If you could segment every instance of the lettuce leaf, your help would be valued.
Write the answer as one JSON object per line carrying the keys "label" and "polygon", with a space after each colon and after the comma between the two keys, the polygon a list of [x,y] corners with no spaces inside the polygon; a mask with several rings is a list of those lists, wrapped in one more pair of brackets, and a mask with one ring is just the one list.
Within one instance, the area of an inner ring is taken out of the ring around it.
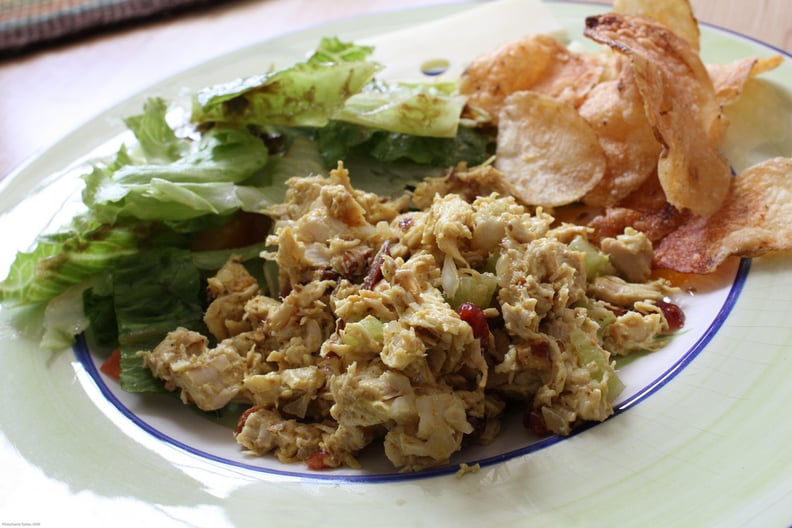
{"label": "lettuce leaf", "polygon": [[121,388],[133,392],[161,391],[161,381],[154,378],[144,364],[139,351],[152,349],[172,330],[181,327],[206,333],[202,318],[204,307],[201,301],[202,285],[199,271],[192,262],[192,255],[187,249],[161,248],[143,252],[120,259],[112,271],[113,303],[118,330],[118,341],[121,351]]}
{"label": "lettuce leaf", "polygon": [[146,156],[135,158],[124,145],[120,148],[113,162],[105,166],[96,166],[84,178],[86,184],[82,198],[96,221],[107,224],[129,219],[165,222],[178,231],[196,219],[229,215],[239,210],[259,213],[268,207],[283,200],[286,180],[291,177],[327,173],[316,145],[300,133],[292,133],[288,150],[281,155],[272,156],[262,138],[245,128],[216,126],[202,133],[198,141],[182,139],[163,131],[167,126],[165,105],[154,101],[145,106],[144,114],[133,119],[134,132],[144,153],[151,152],[160,160],[165,156],[182,155],[168,162],[151,162]]}
{"label": "lettuce leaf", "polygon": [[39,237],[36,246],[32,251],[18,253],[5,280],[0,285],[0,303],[13,305],[32,305],[46,303],[63,293],[68,289],[105,270],[117,259],[123,256],[136,253],[144,231],[128,226],[101,226],[83,233],[78,229]]}
{"label": "lettuce leaf", "polygon": [[[267,148],[262,140],[245,129],[213,128],[202,135],[199,141],[180,140],[190,144],[183,151],[183,156],[169,163],[150,163],[146,160],[134,160],[123,145],[112,164],[96,167],[84,177],[86,185],[83,194],[83,201],[97,221],[108,224],[127,218],[146,220],[173,221],[190,219],[209,214],[224,215],[239,209],[256,211],[272,202],[256,188],[239,184],[254,177],[266,166],[269,156]],[[146,121],[150,127],[156,127],[165,117],[149,115]]]}
{"label": "lettuce leaf", "polygon": [[453,85],[425,84],[411,84],[375,82],[369,84],[364,90],[348,98],[344,106],[333,115],[333,119],[395,133],[424,137],[452,138],[456,136],[460,118],[467,97],[454,94]]}
{"label": "lettuce leaf", "polygon": [[205,88],[197,92],[193,98],[192,121],[196,123],[219,123],[239,125],[275,125],[295,127],[311,127],[324,126],[350,96],[358,92],[382,69],[381,65],[368,60],[374,48],[340,41],[336,38],[323,38],[314,52],[306,61],[297,63],[290,67]]}
{"label": "lettuce leaf", "polygon": [[109,227],[101,226],[83,233],[76,230],[40,236],[33,251],[18,253],[5,280],[0,285],[0,302],[10,307],[27,309],[17,311],[16,326],[22,328],[37,327],[35,332],[25,332],[30,338],[39,338],[41,347],[48,350],[59,350],[74,344],[75,336],[87,329],[90,322],[83,310],[83,291],[99,279],[104,271],[112,266],[117,259],[137,252],[145,230],[126,226]]}
{"label": "lettuce leaf", "polygon": [[374,47],[347,42],[341,40],[337,37],[326,37],[321,39],[318,46],[307,60],[309,64],[333,63],[356,62],[366,61],[374,51]]}
{"label": "lettuce leaf", "polygon": [[135,135],[143,152],[149,161],[170,162],[177,160],[183,155],[187,143],[179,139],[174,131],[167,122],[168,103],[163,99],[158,97],[148,98],[144,103],[144,110],[141,114],[128,117],[124,119],[125,124]]}
{"label": "lettuce leaf", "polygon": [[466,127],[459,127],[455,136],[450,138],[428,137],[383,131],[342,122],[336,121],[316,131],[316,139],[318,147],[328,164],[332,165],[351,156],[367,156],[386,165],[398,162],[410,162],[422,165],[445,168],[464,162],[473,165],[482,164],[494,154],[495,136],[491,130]]}
{"label": "lettuce leaf", "polygon": [[237,183],[246,179],[267,164],[268,151],[261,139],[243,128],[215,127],[203,133],[198,141],[184,139],[180,141],[186,145],[181,151],[182,155],[165,163],[159,163],[149,157],[142,163],[132,163],[118,165],[112,176],[113,182],[122,185],[144,184],[154,179],[162,179],[174,182],[226,182]]}
{"label": "lettuce leaf", "polygon": [[75,336],[80,334],[89,327],[90,320],[84,312],[82,301],[82,294],[87,285],[83,284],[70,287],[48,303],[44,311],[43,332],[40,344],[43,349],[54,350],[63,349],[73,344],[75,340]]}
{"label": "lettuce leaf", "polygon": [[[232,182],[173,182],[158,178],[148,183],[127,184],[113,180],[113,174],[132,161],[123,147],[113,163],[105,167],[97,167],[85,177],[87,182],[83,197],[91,209],[59,233],[40,235],[32,251],[18,253],[5,280],[0,285],[0,303],[11,305],[46,304],[71,287],[112,267],[118,258],[136,253],[143,247],[183,247],[186,241],[177,237],[173,231],[190,233],[224,220],[237,210],[260,212],[269,206],[283,200],[286,180],[293,176],[312,174],[326,174],[324,163],[314,143],[305,138],[296,138],[283,156],[273,157],[270,163],[248,180],[251,185],[238,185]],[[101,201],[102,193],[113,185],[126,195],[117,201]],[[256,150],[262,143],[256,137]]]}
{"label": "lettuce leaf", "polygon": [[192,120],[197,123],[217,123],[241,125],[323,126],[351,95],[359,91],[382,67],[372,62],[351,62],[347,63],[300,63],[289,68],[204,89],[196,94],[193,105]]}
{"label": "lettuce leaf", "polygon": [[342,121],[391,132],[433,137],[455,137],[466,98],[457,94],[455,83],[387,83],[376,80],[375,75],[382,69],[381,65],[367,60],[373,48],[343,42],[335,38],[324,38],[310,59],[291,67],[206,88],[195,95],[193,103],[192,120],[197,123],[215,123],[241,125],[304,127],[324,127],[332,120]]}
{"label": "lettuce leaf", "polygon": [[94,344],[103,349],[113,349],[119,346],[118,341],[118,327],[112,293],[111,274],[106,274],[109,290],[105,292],[105,288],[98,286],[88,288],[83,292],[82,305],[85,314],[88,319]]}

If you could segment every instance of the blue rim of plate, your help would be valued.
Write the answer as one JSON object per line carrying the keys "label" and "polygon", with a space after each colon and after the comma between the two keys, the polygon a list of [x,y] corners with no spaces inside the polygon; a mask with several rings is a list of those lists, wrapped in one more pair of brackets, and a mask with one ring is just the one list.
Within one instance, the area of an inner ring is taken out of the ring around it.
{"label": "blue rim of plate", "polygon": [[[97,368],[85,339],[81,335],[73,347],[75,356],[106,399],[125,417],[158,440],[179,448],[193,455],[218,463],[255,472],[286,477],[296,477],[301,479],[343,482],[369,483],[401,481],[454,474],[459,470],[458,464],[410,473],[385,473],[354,475],[325,474],[318,472],[285,471],[243,463],[212,454],[194,447],[163,433],[135,414],[119,400],[105,382]],[[717,314],[707,328],[689,350],[657,377],[614,409],[614,416],[624,413],[662,388],[694,360],[709,343],[725,322],[735,305],[743,289],[751,267],[751,259],[743,258],[740,262],[728,294]],[[470,466],[476,465],[484,467],[533,453],[578,435],[599,424],[591,423],[577,429],[568,436],[552,435],[523,447],[492,456],[466,462]]]}

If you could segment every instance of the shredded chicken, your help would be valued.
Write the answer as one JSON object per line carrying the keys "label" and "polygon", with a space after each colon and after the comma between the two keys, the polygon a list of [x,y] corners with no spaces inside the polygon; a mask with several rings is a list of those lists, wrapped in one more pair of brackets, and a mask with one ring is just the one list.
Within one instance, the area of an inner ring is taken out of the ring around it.
{"label": "shredded chicken", "polygon": [[181,390],[181,399],[186,403],[193,403],[199,408],[206,411],[220,409],[231,401],[239,392],[243,380],[244,364],[243,359],[236,350],[225,343],[221,343],[215,348],[207,348],[207,338],[195,332],[180,328],[173,331],[152,351],[144,356],[145,364],[155,376],[164,380],[172,388]]}
{"label": "shredded chicken", "polygon": [[238,334],[251,329],[251,325],[245,318],[244,304],[259,293],[259,286],[257,281],[250,275],[237,257],[233,257],[214,276],[208,280],[208,293],[213,299],[204,316],[204,321],[210,333],[219,340]]}
{"label": "shredded chicken", "polygon": [[614,238],[604,238],[600,244],[603,252],[607,254],[617,271],[627,280],[634,283],[646,282],[650,277],[653,254],[652,244],[646,236],[631,227],[626,227],[624,233]]}

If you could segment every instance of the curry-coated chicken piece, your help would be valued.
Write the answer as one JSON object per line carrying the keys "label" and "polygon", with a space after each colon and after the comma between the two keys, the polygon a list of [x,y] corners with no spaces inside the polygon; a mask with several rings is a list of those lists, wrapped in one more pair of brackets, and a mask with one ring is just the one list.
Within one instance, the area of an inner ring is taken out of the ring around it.
{"label": "curry-coated chicken piece", "polygon": [[182,328],[169,332],[164,340],[151,351],[143,354],[144,362],[154,376],[164,380],[168,389],[180,391],[181,400],[186,403],[193,403],[199,408],[206,411],[220,409],[234,399],[242,386],[245,360],[229,342],[221,342],[216,348],[209,348],[207,338],[199,333]]}

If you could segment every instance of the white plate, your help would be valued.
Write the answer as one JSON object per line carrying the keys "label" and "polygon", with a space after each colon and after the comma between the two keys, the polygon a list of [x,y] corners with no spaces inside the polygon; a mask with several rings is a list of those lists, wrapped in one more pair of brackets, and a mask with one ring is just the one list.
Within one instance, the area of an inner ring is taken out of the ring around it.
{"label": "white plate", "polygon": [[[624,366],[622,375],[629,385],[616,417],[561,441],[555,438],[530,446],[517,426],[494,449],[464,452],[458,462],[482,461],[481,471],[456,479],[453,467],[416,476],[394,475],[378,465],[363,473],[344,471],[308,477],[300,466],[280,466],[270,460],[242,457],[228,430],[180,408],[164,411],[149,398],[127,395],[96,373],[96,359],[83,352],[46,353],[11,329],[7,311],[0,311],[0,402],[0,522],[51,525],[239,526],[256,525],[291,526],[476,526],[647,525],[788,526],[792,521],[792,422],[788,408],[792,397],[792,276],[789,258],[779,257],[730,264],[718,275],[699,282],[696,294],[681,299],[688,316],[687,331],[667,349]],[[298,59],[324,35],[358,40],[470,8],[467,4],[346,20],[247,48],[178,75],[90,121],[3,182],[0,197],[0,270],[7,270],[16,249],[23,249],[48,225],[62,223],[74,210],[82,162],[88,157],[114,151],[123,128],[120,117],[138,112],[145,96],[156,93],[171,97],[193,88],[258,71],[263,56],[285,61]],[[742,102],[730,111],[733,123],[727,143],[730,158],[737,169],[770,155],[792,156],[792,65],[786,64],[749,87]],[[702,30],[703,57],[709,62],[722,62],[752,54],[767,55],[774,52],[762,44],[706,26]],[[548,6],[573,38],[581,34],[584,16],[597,13],[597,6],[553,2]]]}

